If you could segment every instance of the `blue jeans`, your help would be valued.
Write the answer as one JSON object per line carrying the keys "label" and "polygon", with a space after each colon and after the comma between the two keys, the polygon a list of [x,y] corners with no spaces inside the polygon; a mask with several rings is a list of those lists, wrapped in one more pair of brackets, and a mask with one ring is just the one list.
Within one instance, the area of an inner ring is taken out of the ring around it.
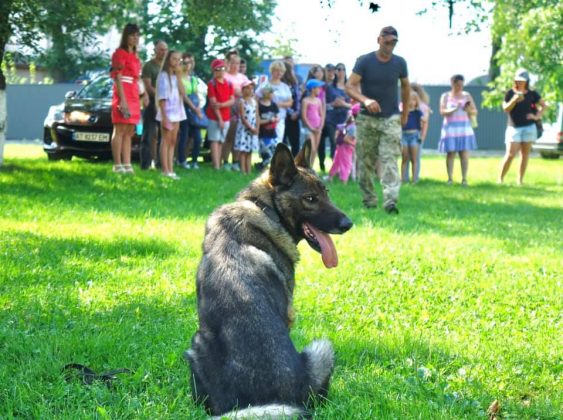
{"label": "blue jeans", "polygon": [[[186,161],[186,155],[185,151],[188,140],[191,137],[193,141],[192,150],[191,157],[192,155],[192,163],[196,162],[199,156],[202,138],[201,137],[201,129],[190,125],[188,119],[184,119],[186,120],[181,121],[179,126],[178,143],[178,162],[183,163]],[[186,115],[189,109],[187,105],[185,105]]]}

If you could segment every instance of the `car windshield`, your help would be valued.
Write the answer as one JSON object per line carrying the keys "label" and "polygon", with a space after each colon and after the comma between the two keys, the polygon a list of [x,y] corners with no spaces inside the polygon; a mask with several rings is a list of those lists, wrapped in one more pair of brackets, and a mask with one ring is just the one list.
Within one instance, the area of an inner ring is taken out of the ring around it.
{"label": "car windshield", "polygon": [[81,98],[98,99],[108,99],[112,97],[112,91],[113,81],[110,77],[106,76],[100,76],[88,84],[78,92],[77,97]]}

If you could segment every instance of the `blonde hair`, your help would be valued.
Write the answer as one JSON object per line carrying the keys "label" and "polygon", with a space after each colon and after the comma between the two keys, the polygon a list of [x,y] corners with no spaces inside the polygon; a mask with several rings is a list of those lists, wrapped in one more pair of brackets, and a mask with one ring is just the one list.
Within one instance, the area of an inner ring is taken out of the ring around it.
{"label": "blonde hair", "polygon": [[430,101],[429,95],[428,94],[420,84],[416,83],[411,83],[411,88],[418,96],[420,101],[421,101],[427,105],[429,105]]}
{"label": "blonde hair", "polygon": [[279,60],[276,60],[271,63],[269,67],[269,71],[271,74],[273,70],[277,69],[281,71],[283,76],[286,70],[286,67],[283,61]]}

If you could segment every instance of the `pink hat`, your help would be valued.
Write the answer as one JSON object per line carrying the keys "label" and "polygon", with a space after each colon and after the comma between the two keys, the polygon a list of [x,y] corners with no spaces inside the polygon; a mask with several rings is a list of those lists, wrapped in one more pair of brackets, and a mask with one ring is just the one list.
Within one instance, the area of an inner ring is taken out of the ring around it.
{"label": "pink hat", "polygon": [[248,79],[241,84],[241,88],[243,88],[251,85],[255,86],[255,82],[252,80]]}
{"label": "pink hat", "polygon": [[219,67],[225,67],[225,63],[224,60],[220,59],[214,59],[211,64],[211,67],[213,70]]}

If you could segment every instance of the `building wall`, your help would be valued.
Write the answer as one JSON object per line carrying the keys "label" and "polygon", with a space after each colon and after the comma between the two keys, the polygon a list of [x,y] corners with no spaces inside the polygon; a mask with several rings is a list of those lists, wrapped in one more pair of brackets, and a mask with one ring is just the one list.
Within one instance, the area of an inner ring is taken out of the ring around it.
{"label": "building wall", "polygon": [[32,85],[8,85],[6,91],[8,120],[6,138],[9,140],[26,140],[41,139],[43,135],[43,122],[46,116],[50,106],[60,104],[64,99],[65,93],[71,90],[77,90],[82,86],[74,84],[62,84],[42,85],[34,84]]}

